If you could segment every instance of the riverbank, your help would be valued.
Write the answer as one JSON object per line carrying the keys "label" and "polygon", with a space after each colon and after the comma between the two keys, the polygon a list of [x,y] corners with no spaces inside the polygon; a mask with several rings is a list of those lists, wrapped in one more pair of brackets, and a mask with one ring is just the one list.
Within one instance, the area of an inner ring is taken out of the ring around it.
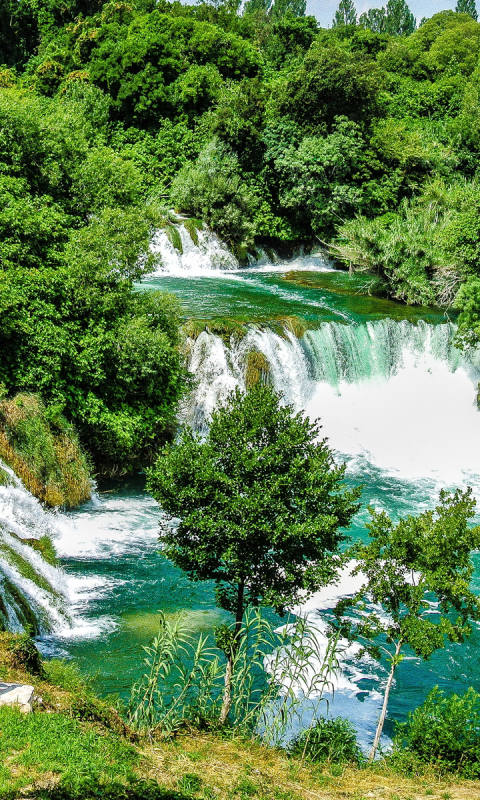
{"label": "riverbank", "polygon": [[117,711],[106,701],[99,700],[80,679],[72,663],[48,661],[32,672],[27,669],[18,648],[21,638],[10,634],[0,634],[0,681],[34,684],[36,700],[33,713],[24,715],[12,708],[0,707],[0,800],[17,800],[28,797],[32,800],[73,800],[99,797],[134,800],[215,800],[258,798],[262,800],[359,800],[372,797],[406,800],[429,797],[433,800],[463,800],[480,797],[480,783],[440,776],[432,768],[410,778],[395,772],[385,761],[364,769],[336,764],[316,765],[302,762],[279,751],[227,735],[188,730],[167,741],[154,737],[150,741],[140,738],[124,724]]}

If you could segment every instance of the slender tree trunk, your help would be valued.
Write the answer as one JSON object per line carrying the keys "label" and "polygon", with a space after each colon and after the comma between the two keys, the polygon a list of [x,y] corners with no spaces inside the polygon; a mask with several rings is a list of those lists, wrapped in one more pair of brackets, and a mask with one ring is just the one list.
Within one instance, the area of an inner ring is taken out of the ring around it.
{"label": "slender tree trunk", "polygon": [[232,700],[232,682],[235,657],[238,651],[243,615],[244,605],[243,601],[245,584],[243,579],[238,586],[236,615],[234,635],[231,647],[227,657],[227,661],[224,686],[224,691],[219,721],[222,726],[225,723],[228,717],[230,711]]}
{"label": "slender tree trunk", "polygon": [[375,757],[384,725],[387,709],[389,696],[392,685],[397,664],[397,659],[401,649],[403,642],[399,641],[396,646],[395,655],[392,662],[392,666],[389,674],[385,690],[384,698],[381,712],[375,735],[374,741],[369,756],[369,761],[373,761]]}

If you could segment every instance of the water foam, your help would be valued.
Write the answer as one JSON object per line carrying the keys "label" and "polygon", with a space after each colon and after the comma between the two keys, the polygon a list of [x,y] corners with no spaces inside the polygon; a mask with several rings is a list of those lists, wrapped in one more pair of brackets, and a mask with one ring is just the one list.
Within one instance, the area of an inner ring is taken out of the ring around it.
{"label": "water foam", "polygon": [[189,233],[183,224],[179,223],[175,226],[180,238],[182,246],[182,251],[175,248],[164,229],[157,230],[151,244],[151,250],[161,258],[161,265],[154,275],[160,276],[164,275],[181,276],[187,274],[191,277],[197,275],[204,276],[209,273],[217,274],[219,270],[236,270],[239,266],[237,259],[227,248],[213,232],[207,229],[197,230],[198,244],[194,243]]}

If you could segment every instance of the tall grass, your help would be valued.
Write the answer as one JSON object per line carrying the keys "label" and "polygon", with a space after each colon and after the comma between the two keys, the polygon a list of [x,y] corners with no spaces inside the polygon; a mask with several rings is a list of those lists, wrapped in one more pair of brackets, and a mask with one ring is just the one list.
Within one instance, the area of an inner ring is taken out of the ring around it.
{"label": "tall grass", "polygon": [[[276,630],[258,609],[250,610],[245,617],[233,668],[232,701],[229,722],[234,732],[272,746],[282,745],[298,719],[302,717],[307,701],[315,718],[324,699],[325,690],[332,689],[332,677],[338,669],[338,640],[332,637],[324,650],[315,627],[306,619],[298,618]],[[145,650],[144,675],[133,687],[128,708],[128,721],[131,726],[148,733],[155,730],[169,736],[184,725],[215,727],[217,723],[221,707],[226,665],[222,652],[211,644],[203,633],[197,640],[183,627],[181,621],[170,622],[160,614],[159,634]]]}
{"label": "tall grass", "polygon": [[38,396],[29,394],[18,394],[13,398],[0,400],[0,456],[15,472],[21,479],[28,490],[48,506],[69,508],[79,505],[91,496],[91,484],[88,464],[74,430],[57,410],[46,407]]}

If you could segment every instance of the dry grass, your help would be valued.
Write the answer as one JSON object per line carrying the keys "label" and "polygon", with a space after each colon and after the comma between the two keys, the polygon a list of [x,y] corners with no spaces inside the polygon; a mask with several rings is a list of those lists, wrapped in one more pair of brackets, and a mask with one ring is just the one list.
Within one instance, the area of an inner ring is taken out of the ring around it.
{"label": "dry grass", "polygon": [[30,492],[49,507],[73,508],[91,497],[91,485],[88,464],[73,430],[59,414],[53,423],[48,419],[46,409],[38,396],[19,393],[15,398],[0,401],[0,458],[12,468]]}
{"label": "dry grass", "polygon": [[200,795],[226,800],[233,798],[259,797],[263,800],[344,800],[363,800],[367,798],[384,798],[388,800],[418,800],[429,797],[433,800],[468,800],[480,797],[480,784],[470,781],[459,782],[438,777],[431,771],[414,778],[403,777],[380,766],[363,770],[350,767],[316,767],[286,756],[282,752],[239,740],[222,740],[219,736],[191,733],[178,738],[175,742],[153,744],[143,749],[149,776],[168,788],[180,791],[192,776],[197,776],[201,783]]}

